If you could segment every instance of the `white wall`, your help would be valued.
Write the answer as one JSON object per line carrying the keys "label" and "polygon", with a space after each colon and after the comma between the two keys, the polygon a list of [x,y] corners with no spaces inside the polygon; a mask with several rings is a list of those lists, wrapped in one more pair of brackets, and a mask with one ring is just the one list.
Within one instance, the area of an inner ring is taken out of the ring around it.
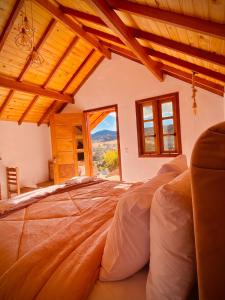
{"label": "white wall", "polygon": [[5,169],[6,166],[19,166],[21,186],[30,186],[48,179],[48,161],[51,157],[50,134],[48,126],[43,125],[39,127],[35,124],[23,124],[19,126],[16,122],[0,121],[0,156],[2,160],[0,160],[0,181],[2,189],[2,193],[5,198],[6,194]]}
{"label": "white wall", "polygon": [[148,70],[142,65],[121,57],[114,54],[111,60],[105,59],[103,62],[80,90],[75,97],[76,105],[68,105],[63,112],[70,112],[100,107],[114,104],[118,104],[120,137],[121,147],[122,165],[123,179],[132,181],[149,178],[154,174],[162,163],[169,159],[163,158],[138,158],[135,106],[135,100],[146,98],[178,91],[180,99],[180,109],[183,152],[190,158],[193,145],[200,133],[208,127],[220,121],[224,120],[224,98],[198,88],[197,94],[198,114],[195,118],[192,112],[191,86],[179,80],[166,76],[164,82],[160,82],[152,76]]}

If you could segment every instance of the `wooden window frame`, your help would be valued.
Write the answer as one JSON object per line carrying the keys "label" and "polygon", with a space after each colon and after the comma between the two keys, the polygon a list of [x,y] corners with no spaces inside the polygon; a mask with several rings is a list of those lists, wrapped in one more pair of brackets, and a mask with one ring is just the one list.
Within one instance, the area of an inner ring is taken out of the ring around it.
{"label": "wooden window frame", "polygon": [[[182,153],[181,135],[180,122],[179,99],[179,92],[174,92],[176,93],[172,93],[144,99],[135,101],[136,107],[137,134],[138,142],[138,151],[139,157],[174,157]],[[144,122],[150,122],[151,120],[144,121],[143,114],[143,107],[148,105],[148,104],[152,105],[153,111],[153,118],[152,120],[154,124],[155,134],[154,133],[155,139],[156,151],[150,152],[145,151],[144,126]],[[167,135],[175,135],[175,151],[165,151],[163,148],[163,136]],[[173,117],[162,117],[161,103],[172,102],[173,108]],[[163,119],[173,119],[174,125],[174,134],[163,134]]]}

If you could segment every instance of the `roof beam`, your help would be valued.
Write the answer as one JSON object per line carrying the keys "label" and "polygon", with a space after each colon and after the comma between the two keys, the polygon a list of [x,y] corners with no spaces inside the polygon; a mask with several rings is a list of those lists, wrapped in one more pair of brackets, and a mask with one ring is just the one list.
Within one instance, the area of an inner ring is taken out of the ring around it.
{"label": "roof beam", "polygon": [[35,95],[34,97],[28,106],[25,111],[20,118],[18,122],[18,123],[20,126],[30,111],[36,103],[38,101],[39,97],[39,95]]}
{"label": "roof beam", "polygon": [[0,36],[0,51],[1,51],[4,45],[5,41],[7,38],[12,28],[17,17],[22,6],[23,2],[22,0],[17,0],[6,23],[4,27]]}
{"label": "roof beam", "polygon": [[77,18],[78,18],[90,21],[97,24],[106,26],[106,24],[97,16],[96,16],[83,12],[67,7],[61,5],[60,8],[63,13],[73,16]]}
{"label": "roof beam", "polygon": [[[214,83],[214,82],[196,76],[195,78],[196,86],[197,86],[221,96],[223,96],[224,92],[224,88],[222,85]],[[166,65],[162,65],[162,70],[167,74],[176,78],[182,80],[191,84],[192,82],[192,74],[191,74]],[[141,63],[135,56],[132,52],[126,49],[113,45],[111,45],[111,51],[115,53],[124,57],[132,60],[136,62]],[[107,45],[110,46],[110,44]]]}
{"label": "roof beam", "polygon": [[143,16],[158,21],[175,26],[177,26],[185,29],[190,30],[203,34],[222,39],[225,39],[225,24],[221,24],[182,14],[157,8],[142,4],[126,1],[128,0],[107,0],[113,8],[121,11]]}
{"label": "roof beam", "polygon": [[99,65],[104,59],[104,56],[100,57],[100,58],[94,66],[94,67],[90,69],[86,76],[84,78],[79,84],[76,88],[73,93],[74,96],[78,91],[93,73]]}
{"label": "roof beam", "polygon": [[[53,30],[57,22],[53,17],[49,23],[47,27],[37,44],[35,48],[38,52],[43,45]],[[24,78],[25,74],[28,70],[31,64],[31,56],[30,56],[24,66],[18,78],[17,79],[18,81],[22,81]]]}
{"label": "roof beam", "polygon": [[64,102],[73,103],[73,99],[70,95],[66,95],[59,92],[47,89],[45,89],[39,86],[32,84],[23,82],[19,82],[8,77],[1,75],[0,76],[0,86],[7,88],[18,90],[20,91],[29,93],[46,97],[55,99],[56,100]]}
{"label": "roof beam", "polygon": [[[133,36],[137,38],[144,39],[151,42],[170,49],[201,59],[202,59],[208,62],[214,63],[221,66],[225,66],[225,56],[219,55],[215,53],[207,51],[194,47],[181,43],[175,41],[159,36],[155,35],[151,33],[129,27],[129,30],[131,30]],[[84,25],[84,29],[88,32],[94,34],[99,37],[121,44],[122,42],[119,38],[113,35]]]}
{"label": "roof beam", "polygon": [[80,65],[78,68],[67,83],[64,87],[62,91],[62,93],[64,93],[70,85],[75,78],[79,73],[81,70],[85,65],[90,58],[91,58],[95,51],[96,50],[92,49],[89,54],[88,54],[84,60]]}
{"label": "roof beam", "polygon": [[43,85],[44,89],[48,84],[49,82],[55,74],[60,67],[61,65],[70,53],[71,52],[73,48],[76,44],[79,38],[76,36],[69,45],[63,54],[60,58],[56,65],[54,67],[52,71],[51,72]]}
{"label": "roof beam", "polygon": [[103,21],[107,24],[109,28],[113,30],[119,37],[132,51],[142,62],[151,72],[157,78],[161,81],[163,80],[163,74],[161,70],[160,65],[159,63],[154,61],[149,57],[147,55],[144,49],[132,35],[125,25],[117,15],[104,0],[88,0],[88,1],[96,11]]}
{"label": "roof beam", "polygon": [[[190,70],[195,71],[202,74],[213,78],[223,82],[225,83],[225,75],[221,73],[205,68],[195,64],[191,63],[188,62],[169,55],[155,50],[147,47],[144,47],[147,54],[157,58],[162,59],[177,65],[181,66]],[[101,37],[106,38],[121,45],[124,45],[122,41],[116,37],[110,34],[99,31],[95,29],[91,30],[91,32],[101,35]],[[115,50],[117,46],[104,41],[103,40],[103,44],[111,49]],[[122,47],[119,48],[122,49]]]}
{"label": "roof beam", "polygon": [[38,122],[38,126],[39,126],[43,123],[46,118],[55,112],[56,107],[58,103],[58,101],[56,100],[54,101],[53,101],[51,105],[48,107],[46,111],[42,116]]}
{"label": "roof beam", "polygon": [[[159,36],[143,30],[137,29],[130,27],[128,27],[132,34],[135,38],[144,39],[155,44],[174,50],[178,52],[186,54],[215,64],[225,66],[225,56],[204,50],[182,43]],[[93,15],[82,12],[69,8],[63,7],[64,11],[70,15],[98,24],[106,26],[106,25],[100,18]],[[116,42],[118,41],[121,42],[119,38],[115,36],[99,30],[87,26],[83,26],[84,30],[97,36],[112,40]]]}
{"label": "roof beam", "polygon": [[1,117],[10,101],[14,95],[14,90],[10,90],[5,100],[0,108],[0,117]]}
{"label": "roof beam", "polygon": [[80,26],[74,22],[57,7],[54,5],[48,0],[35,0],[38,4],[48,11],[54,18],[60,21],[71,30],[81,38],[85,40],[93,47],[97,50],[101,52],[105,57],[110,58],[111,58],[111,54],[109,50],[103,46],[102,45],[98,40],[83,30],[81,26]]}
{"label": "roof beam", "polygon": [[[196,76],[195,79],[195,85],[203,89],[207,90],[211,92],[219,95],[222,96],[224,95],[224,88],[223,86],[207,80]],[[176,78],[184,81],[191,84],[192,82],[192,74],[179,70],[173,67],[164,65],[163,68],[164,72],[167,74]]]}

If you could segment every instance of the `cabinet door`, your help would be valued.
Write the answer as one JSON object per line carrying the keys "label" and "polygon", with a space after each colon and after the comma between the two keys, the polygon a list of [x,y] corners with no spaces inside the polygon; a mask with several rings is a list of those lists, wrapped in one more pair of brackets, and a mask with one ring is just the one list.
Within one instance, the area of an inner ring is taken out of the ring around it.
{"label": "cabinet door", "polygon": [[83,113],[68,114],[64,113],[66,114],[52,115],[50,122],[51,133],[52,147],[53,161],[54,177],[54,183],[60,183],[71,178],[75,176],[90,175],[89,158],[89,154],[87,144],[87,136],[85,123]]}

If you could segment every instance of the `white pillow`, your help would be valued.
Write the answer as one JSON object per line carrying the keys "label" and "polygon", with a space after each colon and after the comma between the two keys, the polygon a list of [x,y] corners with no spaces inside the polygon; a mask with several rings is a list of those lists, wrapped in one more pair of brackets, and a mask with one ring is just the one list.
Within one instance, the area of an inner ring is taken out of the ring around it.
{"label": "white pillow", "polygon": [[167,163],[163,164],[159,170],[157,174],[161,174],[167,172],[177,172],[178,175],[182,173],[186,170],[188,169],[187,160],[186,155],[181,155],[177,156],[173,159]]}
{"label": "white pillow", "polygon": [[153,198],[150,215],[150,268],[146,288],[147,296],[147,300],[186,300],[193,286],[195,279],[195,252],[194,237],[193,220],[190,177],[189,169],[169,183],[158,189]]}
{"label": "white pillow", "polygon": [[123,194],[119,200],[115,213],[112,225],[108,233],[105,246],[100,273],[100,280],[105,281],[111,281],[124,279],[132,275],[148,263],[149,259],[149,226],[150,208],[153,196],[156,190],[162,185],[172,180],[177,174],[173,172],[161,174],[156,176],[149,181],[143,184],[134,190]]}

